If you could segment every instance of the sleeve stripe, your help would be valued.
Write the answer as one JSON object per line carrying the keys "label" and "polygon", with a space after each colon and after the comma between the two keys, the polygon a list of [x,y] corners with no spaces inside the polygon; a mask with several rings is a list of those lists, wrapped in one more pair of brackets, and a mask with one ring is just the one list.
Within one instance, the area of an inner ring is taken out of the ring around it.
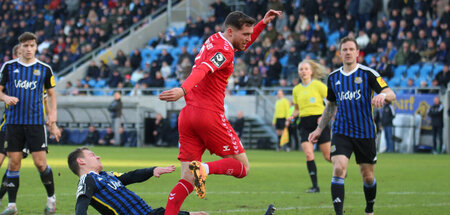
{"label": "sleeve stripe", "polygon": [[370,71],[375,77],[380,77],[379,73],[371,68],[363,65],[359,64],[359,67],[364,70]]}
{"label": "sleeve stripe", "polygon": [[206,64],[211,70],[213,74],[214,72],[213,66],[212,68],[208,63],[204,62],[202,62],[202,64]]}

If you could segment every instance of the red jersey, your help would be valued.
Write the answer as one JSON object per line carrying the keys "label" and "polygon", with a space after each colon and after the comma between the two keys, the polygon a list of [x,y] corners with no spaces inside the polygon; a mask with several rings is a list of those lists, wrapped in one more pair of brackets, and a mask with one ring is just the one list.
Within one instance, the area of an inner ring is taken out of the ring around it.
{"label": "red jersey", "polygon": [[226,87],[228,83],[228,79],[234,71],[234,58],[235,50],[232,44],[219,32],[209,37],[202,46],[202,47],[195,59],[195,63],[193,67],[194,68],[204,64],[211,70],[185,97],[187,105],[195,106],[218,112],[224,112],[224,100]]}
{"label": "red jersey", "polygon": [[[236,50],[230,42],[225,37],[221,32],[219,32],[209,37],[202,47],[198,55],[196,56],[193,68],[197,67],[209,70],[207,74],[203,77],[197,75],[194,79],[190,79],[192,75],[188,78],[184,84],[190,92],[185,95],[186,104],[209,110],[224,113],[224,102],[225,92],[229,77],[230,77],[234,69],[234,54]],[[265,27],[262,19],[253,29],[250,42],[246,45],[245,49],[247,49],[256,39]],[[202,78],[200,82],[196,85],[192,87],[198,77]]]}

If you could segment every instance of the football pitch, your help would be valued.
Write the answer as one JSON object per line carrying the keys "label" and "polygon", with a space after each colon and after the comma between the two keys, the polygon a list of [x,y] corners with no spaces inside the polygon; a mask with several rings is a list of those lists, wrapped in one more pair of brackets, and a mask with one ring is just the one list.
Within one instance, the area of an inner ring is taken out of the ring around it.
{"label": "football pitch", "polygon": [[[250,175],[242,179],[238,179],[228,176],[210,175],[207,180],[207,192],[205,200],[199,200],[193,192],[185,201],[182,210],[195,211],[205,211],[211,214],[246,214],[263,215],[268,204],[274,204],[277,209],[276,214],[282,215],[287,214],[334,214],[331,200],[330,189],[332,166],[323,159],[320,153],[316,153],[316,162],[321,193],[315,194],[304,193],[311,185],[303,152],[280,152],[256,150],[248,150],[247,152],[251,167]],[[379,154],[375,171],[378,187],[375,214],[450,214],[450,155],[410,154]],[[90,147],[101,158],[105,171],[125,172],[140,168],[175,164],[177,171],[163,175],[159,178],[152,177],[145,182],[127,187],[139,195],[154,208],[165,206],[169,192],[179,179],[180,173],[177,157],[178,152],[177,148],[124,148]],[[47,161],[53,170],[57,200],[57,214],[74,214],[75,196],[78,179],[67,167],[67,154],[77,146],[51,146]],[[20,176],[20,187],[17,199],[19,214],[42,214],[46,201],[45,190],[30,157],[23,161]],[[345,182],[346,189],[344,210],[346,214],[364,214],[365,202],[359,168],[352,157]],[[218,160],[218,157],[205,152],[204,161]],[[7,159],[1,168],[2,176],[6,167]],[[98,214],[90,207],[88,214]],[[4,207],[7,203],[7,195],[2,201]]]}

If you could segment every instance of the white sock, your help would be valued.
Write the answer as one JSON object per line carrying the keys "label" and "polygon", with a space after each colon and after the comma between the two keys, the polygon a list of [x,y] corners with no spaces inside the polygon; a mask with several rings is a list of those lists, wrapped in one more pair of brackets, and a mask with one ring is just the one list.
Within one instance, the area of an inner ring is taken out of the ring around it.
{"label": "white sock", "polygon": [[16,203],[8,203],[8,207],[7,205],[8,208],[13,208],[11,207],[16,208]]}
{"label": "white sock", "polygon": [[206,163],[202,163],[203,166],[207,175],[209,175],[209,167]]}
{"label": "white sock", "polygon": [[56,197],[54,193],[54,195],[50,197],[47,197],[47,200],[50,201],[56,201]]}

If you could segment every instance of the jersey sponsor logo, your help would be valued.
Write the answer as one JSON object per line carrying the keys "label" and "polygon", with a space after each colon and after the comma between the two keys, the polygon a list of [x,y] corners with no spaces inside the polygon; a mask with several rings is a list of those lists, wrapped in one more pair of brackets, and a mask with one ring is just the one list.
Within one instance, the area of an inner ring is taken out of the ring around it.
{"label": "jersey sponsor logo", "polygon": [[40,76],[41,73],[40,70],[34,70],[33,73],[33,75],[38,76]]}
{"label": "jersey sponsor logo", "polygon": [[33,90],[36,89],[37,81],[30,81],[24,80],[26,81],[20,80],[14,80],[15,87],[18,88],[29,89]]}
{"label": "jersey sponsor logo", "polygon": [[108,186],[115,190],[118,190],[116,189],[122,186],[122,185],[120,181],[112,181],[109,183],[107,183]]}
{"label": "jersey sponsor logo", "polygon": [[335,84],[336,85],[340,85],[341,83],[339,79]]}
{"label": "jersey sponsor logo", "polygon": [[362,78],[360,77],[355,77],[354,83],[355,82],[357,84],[361,84],[362,82]]}
{"label": "jersey sponsor logo", "polygon": [[51,76],[50,82],[52,87],[55,87],[56,83],[55,85],[55,81],[54,76]]}
{"label": "jersey sponsor logo", "polygon": [[378,83],[380,86],[381,88],[382,86],[382,88],[387,86],[386,82],[384,81],[382,77],[377,77],[377,79],[376,79]]}
{"label": "jersey sponsor logo", "polygon": [[361,97],[361,91],[360,89],[356,91],[350,91],[340,92],[339,91],[338,96],[341,101],[348,100],[359,100]]}
{"label": "jersey sponsor logo", "polygon": [[222,53],[218,52],[209,60],[218,68],[220,68],[225,62],[227,60]]}

